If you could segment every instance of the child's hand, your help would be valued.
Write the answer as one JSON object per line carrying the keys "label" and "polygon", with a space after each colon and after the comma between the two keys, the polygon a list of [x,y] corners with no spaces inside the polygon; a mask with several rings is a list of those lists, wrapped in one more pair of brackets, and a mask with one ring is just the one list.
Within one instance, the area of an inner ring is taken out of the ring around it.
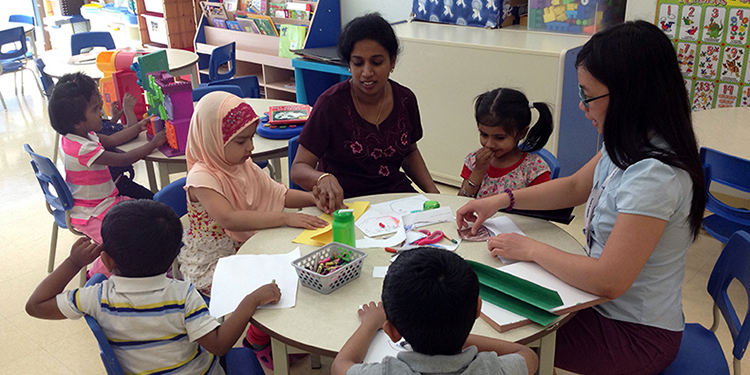
{"label": "child's hand", "polygon": [[281,296],[280,289],[276,283],[271,283],[262,286],[257,289],[251,293],[251,297],[254,298],[258,306],[264,305],[270,303],[275,304],[280,300]]}
{"label": "child's hand", "polygon": [[123,111],[128,110],[133,111],[136,103],[137,103],[137,98],[131,94],[127,92],[124,96],[123,101]]}
{"label": "child's hand", "polygon": [[373,300],[369,303],[362,306],[358,311],[362,326],[369,326],[371,329],[376,330],[380,329],[386,321],[386,317],[382,303],[382,301],[376,304]]}
{"label": "child's hand", "polygon": [[102,251],[102,245],[94,243],[87,237],[81,237],[72,245],[69,258],[77,267],[82,268],[95,261]]}
{"label": "child's hand", "polygon": [[302,228],[307,229],[313,229],[322,228],[329,224],[328,222],[315,216],[310,215],[302,213],[290,213],[285,218],[285,224],[290,227]]}
{"label": "child's hand", "polygon": [[116,101],[111,103],[111,109],[110,107],[111,114],[111,118],[115,119],[119,119],[123,113],[123,111],[121,107],[120,106],[119,102]]}
{"label": "child's hand", "polygon": [[482,170],[486,171],[488,168],[492,159],[494,152],[490,149],[486,147],[481,147],[476,153],[475,170]]}
{"label": "child's hand", "polygon": [[150,142],[154,147],[155,148],[156,148],[162,145],[166,142],[167,138],[166,137],[166,133],[163,129],[162,131],[154,135],[154,136]]}
{"label": "child's hand", "polygon": [[145,117],[137,123],[134,125],[137,126],[140,128],[139,132],[142,132],[147,130],[147,126],[150,122],[150,121],[153,116],[147,116],[149,117]]}

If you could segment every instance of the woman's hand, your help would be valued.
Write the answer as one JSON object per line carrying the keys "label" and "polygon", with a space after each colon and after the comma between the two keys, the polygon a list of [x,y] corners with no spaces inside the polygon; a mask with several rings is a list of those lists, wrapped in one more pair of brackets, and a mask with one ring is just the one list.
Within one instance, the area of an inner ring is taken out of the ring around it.
{"label": "woman's hand", "polygon": [[308,229],[313,229],[322,228],[329,224],[326,221],[315,216],[310,215],[302,213],[291,213],[286,216],[285,220],[285,224],[290,227],[294,227]]}
{"label": "woman's hand", "polygon": [[313,187],[312,192],[315,198],[317,207],[326,213],[330,214],[339,209],[347,208],[346,207],[343,201],[343,190],[335,176],[329,174],[318,180],[316,185]]}
{"label": "woman's hand", "polygon": [[506,234],[500,234],[494,237],[490,237],[488,241],[488,248],[491,252],[492,256],[505,258],[520,261],[535,261],[535,253],[548,245],[516,233],[508,233]]}
{"label": "woman's hand", "polygon": [[468,226],[468,222],[473,222],[472,234],[476,234],[477,230],[482,223],[494,215],[498,210],[507,206],[507,204],[503,205],[502,201],[498,202],[499,197],[506,196],[507,198],[507,194],[502,194],[479,199],[475,199],[469,202],[457,210],[456,215],[456,223],[459,229],[461,229]]}

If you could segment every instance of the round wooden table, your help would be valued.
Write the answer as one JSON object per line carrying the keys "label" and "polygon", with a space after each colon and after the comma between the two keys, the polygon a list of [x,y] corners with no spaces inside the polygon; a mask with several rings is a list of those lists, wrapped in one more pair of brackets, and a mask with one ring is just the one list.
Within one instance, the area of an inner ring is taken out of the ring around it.
{"label": "round wooden table", "polygon": [[[80,72],[85,74],[96,80],[103,78],[103,73],[97,68],[95,60],[90,60],[79,63],[69,63],[70,55],[57,51],[52,51],[44,53],[42,57],[45,64],[44,72],[48,75],[54,78],[59,78],[66,74]],[[170,48],[166,50],[169,67],[169,74],[175,77],[189,74],[191,78],[191,86],[194,88],[198,87],[198,73],[196,64],[198,60],[198,55],[190,51]]]}
{"label": "round wooden table", "polygon": [[692,113],[694,127],[699,147],[707,147],[732,155],[746,159],[750,159],[750,148],[747,141],[750,130],[750,108],[746,107],[736,107],[734,108],[720,108],[694,112]]}
{"label": "round wooden table", "polygon": [[[170,183],[169,174],[187,171],[186,157],[184,155],[172,157],[168,157],[157,148],[150,154],[145,157],[150,189],[154,192]],[[273,165],[275,172],[274,179],[280,182],[281,174],[281,166],[280,159],[288,155],[288,139],[270,139],[262,137],[256,133],[253,138],[254,149],[251,157],[255,161],[262,161],[267,160]],[[270,99],[244,98],[245,102],[251,105],[256,113],[260,116],[271,106],[296,105],[297,103],[280,100]],[[117,148],[122,151],[129,151],[143,145],[148,142],[145,131],[136,138]],[[153,163],[157,163],[159,170],[159,186],[157,186]]]}
{"label": "round wooden table", "polygon": [[[360,306],[371,301],[380,301],[383,279],[372,277],[373,267],[390,265],[391,254],[380,248],[361,249],[369,254],[364,262],[360,277],[327,295],[300,285],[298,289],[295,308],[285,309],[260,309],[253,314],[252,322],[272,337],[275,374],[288,374],[286,356],[290,347],[331,357],[335,356],[360,323],[357,312]],[[472,333],[540,347],[540,374],[552,374],[554,360],[555,332],[559,326],[573,315],[568,314],[562,316],[549,326],[545,327],[532,323],[525,326],[500,333],[480,318],[475,322]],[[261,230],[242,245],[238,254],[278,254],[287,253],[299,245],[302,256],[314,250],[314,246],[296,244],[291,242],[301,231],[299,228],[281,227]],[[573,237],[555,225],[543,220],[510,214],[513,221],[527,236],[572,253],[584,254],[582,247]],[[500,260],[491,256],[484,242],[462,241],[456,252],[462,257],[496,267],[502,266]],[[450,207],[454,215],[457,209],[467,202],[469,198],[449,195],[425,194],[429,199],[439,201],[442,207]],[[414,194],[385,194],[353,198],[346,201],[368,201],[372,204],[408,197]],[[439,228],[452,236],[456,233],[456,222],[446,222],[424,227],[432,231]],[[317,216],[323,212],[313,207],[308,207],[302,211]],[[363,238],[363,233],[356,228],[357,238]],[[503,212],[496,215],[508,215]]]}

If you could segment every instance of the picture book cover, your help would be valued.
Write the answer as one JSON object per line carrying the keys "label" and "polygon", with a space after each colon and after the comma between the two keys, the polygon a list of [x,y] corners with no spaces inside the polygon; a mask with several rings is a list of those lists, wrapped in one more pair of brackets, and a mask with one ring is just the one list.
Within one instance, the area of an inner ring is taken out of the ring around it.
{"label": "picture book cover", "polygon": [[257,34],[262,34],[253,20],[249,19],[238,18],[237,21],[244,31]]}
{"label": "picture book cover", "polygon": [[250,19],[254,21],[256,25],[263,35],[279,36],[275,25],[273,21],[270,17],[261,15],[251,14],[247,14],[248,19]]}
{"label": "picture book cover", "polygon": [[311,109],[310,105],[291,105],[289,106],[273,106],[269,107],[269,124],[277,125],[286,124],[295,124],[304,123],[309,117]]}
{"label": "picture book cover", "polygon": [[211,20],[211,21],[214,26],[215,27],[220,28],[227,29],[227,20],[219,18],[215,18]]}
{"label": "picture book cover", "polygon": [[280,36],[279,45],[279,56],[282,57],[291,58],[295,57],[295,53],[290,51],[302,48],[304,44],[307,28],[304,26],[298,25],[282,24],[280,27],[279,38]]}
{"label": "picture book cover", "polygon": [[226,21],[226,24],[227,28],[232,30],[239,31],[244,31],[243,27],[240,25],[238,21]]}

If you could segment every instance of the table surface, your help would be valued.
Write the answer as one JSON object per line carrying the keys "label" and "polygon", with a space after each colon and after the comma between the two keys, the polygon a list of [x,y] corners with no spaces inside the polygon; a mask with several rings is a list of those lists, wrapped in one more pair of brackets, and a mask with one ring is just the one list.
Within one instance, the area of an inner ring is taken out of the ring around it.
{"label": "table surface", "polygon": [[[103,78],[103,73],[98,69],[94,60],[76,64],[68,63],[69,54],[62,52],[59,50],[45,52],[42,56],[45,65],[44,72],[52,77],[58,78],[65,74],[69,73],[82,72],[97,80]],[[196,63],[198,59],[198,55],[194,52],[177,49],[166,49],[170,72],[182,69]]]}
{"label": "table surface", "polygon": [[[262,137],[256,133],[253,138],[254,149],[252,155],[253,161],[261,161],[286,156],[288,151],[288,140],[284,139],[270,139]],[[268,111],[269,106],[274,106],[293,105],[297,103],[274,99],[244,98],[243,100],[250,105],[259,116]],[[162,153],[158,148],[143,159],[150,161],[164,163],[186,163],[186,159],[185,155],[172,157],[168,157]],[[129,142],[118,147],[122,151],[129,151],[143,145],[148,142],[144,131],[138,137]]]}
{"label": "table surface", "polygon": [[24,33],[28,33],[34,29],[34,25],[29,24],[20,22],[13,22],[3,21],[5,22],[0,22],[0,30],[5,30],[17,27],[23,27],[24,31]]}
{"label": "table surface", "polygon": [[[299,284],[295,308],[284,309],[261,309],[256,311],[251,320],[274,338],[290,346],[327,356],[335,356],[346,341],[359,325],[357,310],[362,305],[371,301],[380,301],[383,278],[372,278],[373,266],[389,266],[391,255],[382,248],[361,249],[369,254],[363,263],[361,276],[327,296]],[[237,254],[278,254],[287,253],[299,246],[303,256],[315,250],[314,246],[296,244],[291,242],[302,230],[298,228],[280,227],[260,231],[243,244]],[[565,231],[547,221],[509,214],[513,221],[527,236],[572,253],[584,254],[581,245]],[[502,333],[498,332],[481,319],[477,319],[471,333],[527,344],[558,328],[563,316],[550,326],[543,327],[534,323]],[[496,267],[503,265],[487,251],[486,242],[474,242],[462,241],[456,251],[462,257]],[[468,201],[467,197],[433,194],[425,194],[429,199],[439,201],[442,207],[449,206],[455,215],[455,211]],[[372,204],[408,197],[414,194],[385,194],[348,199],[348,201],[368,201]],[[452,236],[456,235],[456,222],[447,222],[424,227],[430,230],[440,229]],[[313,207],[307,207],[303,212],[318,216],[322,212]],[[362,231],[356,229],[358,239],[363,237]]]}
{"label": "table surface", "polygon": [[737,107],[733,108],[720,108],[701,111],[693,113],[693,123],[699,147],[708,147],[732,155],[747,159],[750,159],[750,148],[747,143],[748,135],[750,132],[750,108],[746,107]]}

